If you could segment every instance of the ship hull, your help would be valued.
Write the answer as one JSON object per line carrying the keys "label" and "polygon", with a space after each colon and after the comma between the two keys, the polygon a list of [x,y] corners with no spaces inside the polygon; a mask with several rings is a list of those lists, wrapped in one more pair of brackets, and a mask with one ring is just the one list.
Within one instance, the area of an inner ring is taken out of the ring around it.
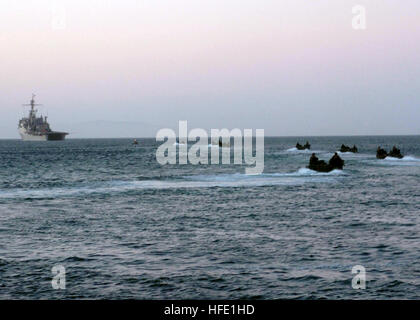
{"label": "ship hull", "polygon": [[47,135],[47,140],[50,141],[60,141],[64,140],[67,134],[68,133],[60,132],[52,132]]}
{"label": "ship hull", "polygon": [[61,132],[51,132],[47,134],[42,134],[38,135],[30,134],[26,132],[23,130],[19,130],[19,133],[23,141],[60,141],[65,140],[67,133]]}

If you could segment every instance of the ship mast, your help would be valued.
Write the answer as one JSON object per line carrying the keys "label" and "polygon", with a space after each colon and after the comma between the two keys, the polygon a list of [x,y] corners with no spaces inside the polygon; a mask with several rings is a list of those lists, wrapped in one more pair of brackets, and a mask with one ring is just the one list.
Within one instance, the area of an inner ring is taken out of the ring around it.
{"label": "ship mast", "polygon": [[36,116],[37,109],[36,111],[35,106],[39,106],[42,104],[36,104],[35,101],[35,94],[32,94],[32,99],[30,100],[30,104],[25,104],[22,106],[31,106],[31,108],[29,116],[29,122],[31,123]]}

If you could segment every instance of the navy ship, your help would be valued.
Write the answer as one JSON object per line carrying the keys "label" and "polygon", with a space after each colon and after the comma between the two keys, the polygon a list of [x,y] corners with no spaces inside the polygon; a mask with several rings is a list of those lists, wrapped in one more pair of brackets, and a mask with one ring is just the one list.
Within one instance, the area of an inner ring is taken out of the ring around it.
{"label": "navy ship", "polygon": [[35,103],[35,95],[33,94],[29,104],[25,104],[22,106],[30,106],[31,108],[28,117],[23,118],[19,121],[18,130],[22,140],[27,141],[37,141],[60,140],[64,140],[67,134],[69,133],[63,132],[52,131],[46,117],[41,116],[37,118],[37,111],[34,107],[40,105]]}

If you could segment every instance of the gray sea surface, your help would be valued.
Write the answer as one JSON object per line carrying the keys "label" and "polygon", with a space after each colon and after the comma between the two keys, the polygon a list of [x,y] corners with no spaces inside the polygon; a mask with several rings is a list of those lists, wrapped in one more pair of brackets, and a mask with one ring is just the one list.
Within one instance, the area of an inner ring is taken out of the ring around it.
{"label": "gray sea surface", "polygon": [[[138,139],[140,145],[134,146],[131,139],[71,139],[61,142],[26,142],[15,140],[0,140],[0,299],[11,299],[312,299],[420,299],[420,136],[379,136],[375,137],[309,137],[265,138],[265,167],[262,175],[245,176],[245,165],[160,165],[156,160],[156,150],[159,144],[153,139]],[[320,159],[328,160],[341,144],[358,145],[359,154],[340,154],[345,161],[345,170],[322,174],[305,169],[312,151],[298,151],[293,148],[297,141],[303,144],[307,139]],[[378,145],[390,149],[395,143],[406,156],[400,160],[376,160],[375,152]],[[366,268],[366,290],[352,289],[352,268],[357,264]],[[66,290],[52,289],[52,266],[63,265],[66,271]]]}

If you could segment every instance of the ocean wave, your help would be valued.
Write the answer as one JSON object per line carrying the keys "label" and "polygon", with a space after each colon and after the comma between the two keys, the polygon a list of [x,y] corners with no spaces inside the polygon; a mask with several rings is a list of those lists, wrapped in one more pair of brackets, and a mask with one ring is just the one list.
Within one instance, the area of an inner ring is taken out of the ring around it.
{"label": "ocean wave", "polygon": [[[376,156],[374,154],[362,153],[343,152],[338,151],[337,150],[337,154],[348,159],[352,159],[356,160],[361,159],[366,159],[375,158],[376,160]],[[332,152],[331,154],[333,154]]]}
{"label": "ocean wave", "polygon": [[224,181],[231,180],[229,181],[240,180],[246,180],[248,181],[256,179],[276,178],[281,177],[297,177],[328,176],[345,175],[346,173],[342,170],[334,170],[330,172],[319,172],[306,168],[301,168],[295,172],[285,173],[264,173],[257,175],[248,175],[240,173],[227,174],[209,175],[204,175],[186,176],[185,178],[191,180],[220,181]]}
{"label": "ocean wave", "polygon": [[303,150],[299,150],[295,147],[288,149],[285,151],[292,152],[297,152],[306,153],[310,153],[314,151],[312,151],[307,149]]}
{"label": "ocean wave", "polygon": [[264,175],[283,176],[329,176],[342,175],[346,175],[345,171],[341,170],[334,170],[330,172],[319,172],[312,170],[308,168],[300,168],[298,171],[290,173],[277,173],[269,174],[271,173],[263,174]]}
{"label": "ocean wave", "polygon": [[387,158],[381,160],[377,159],[376,158],[376,163],[387,166],[420,166],[420,159],[413,156],[406,156],[400,159],[391,157],[385,157]]}
{"label": "ocean wave", "polygon": [[420,159],[413,156],[404,156],[404,157],[400,159],[398,158],[391,157],[387,157],[383,160],[392,161],[405,161],[416,162],[420,162]]}
{"label": "ocean wave", "polygon": [[301,153],[305,154],[320,153],[328,153],[328,151],[318,150],[307,149],[303,150],[299,150],[295,147],[291,148],[284,150],[289,153]]}
{"label": "ocean wave", "polygon": [[50,199],[66,197],[75,197],[96,194],[108,194],[130,192],[128,191],[147,189],[154,189],[158,190],[165,189],[198,188],[225,187],[252,187],[276,185],[299,185],[309,182],[329,182],[332,177],[346,174],[340,170],[334,170],[328,173],[321,173],[305,168],[300,168],[298,171],[289,173],[265,173],[258,175],[248,175],[241,173],[185,176],[177,179],[157,180],[119,181],[111,181],[99,183],[93,183],[89,185],[69,187],[34,189],[18,189],[0,190],[0,199]]}

